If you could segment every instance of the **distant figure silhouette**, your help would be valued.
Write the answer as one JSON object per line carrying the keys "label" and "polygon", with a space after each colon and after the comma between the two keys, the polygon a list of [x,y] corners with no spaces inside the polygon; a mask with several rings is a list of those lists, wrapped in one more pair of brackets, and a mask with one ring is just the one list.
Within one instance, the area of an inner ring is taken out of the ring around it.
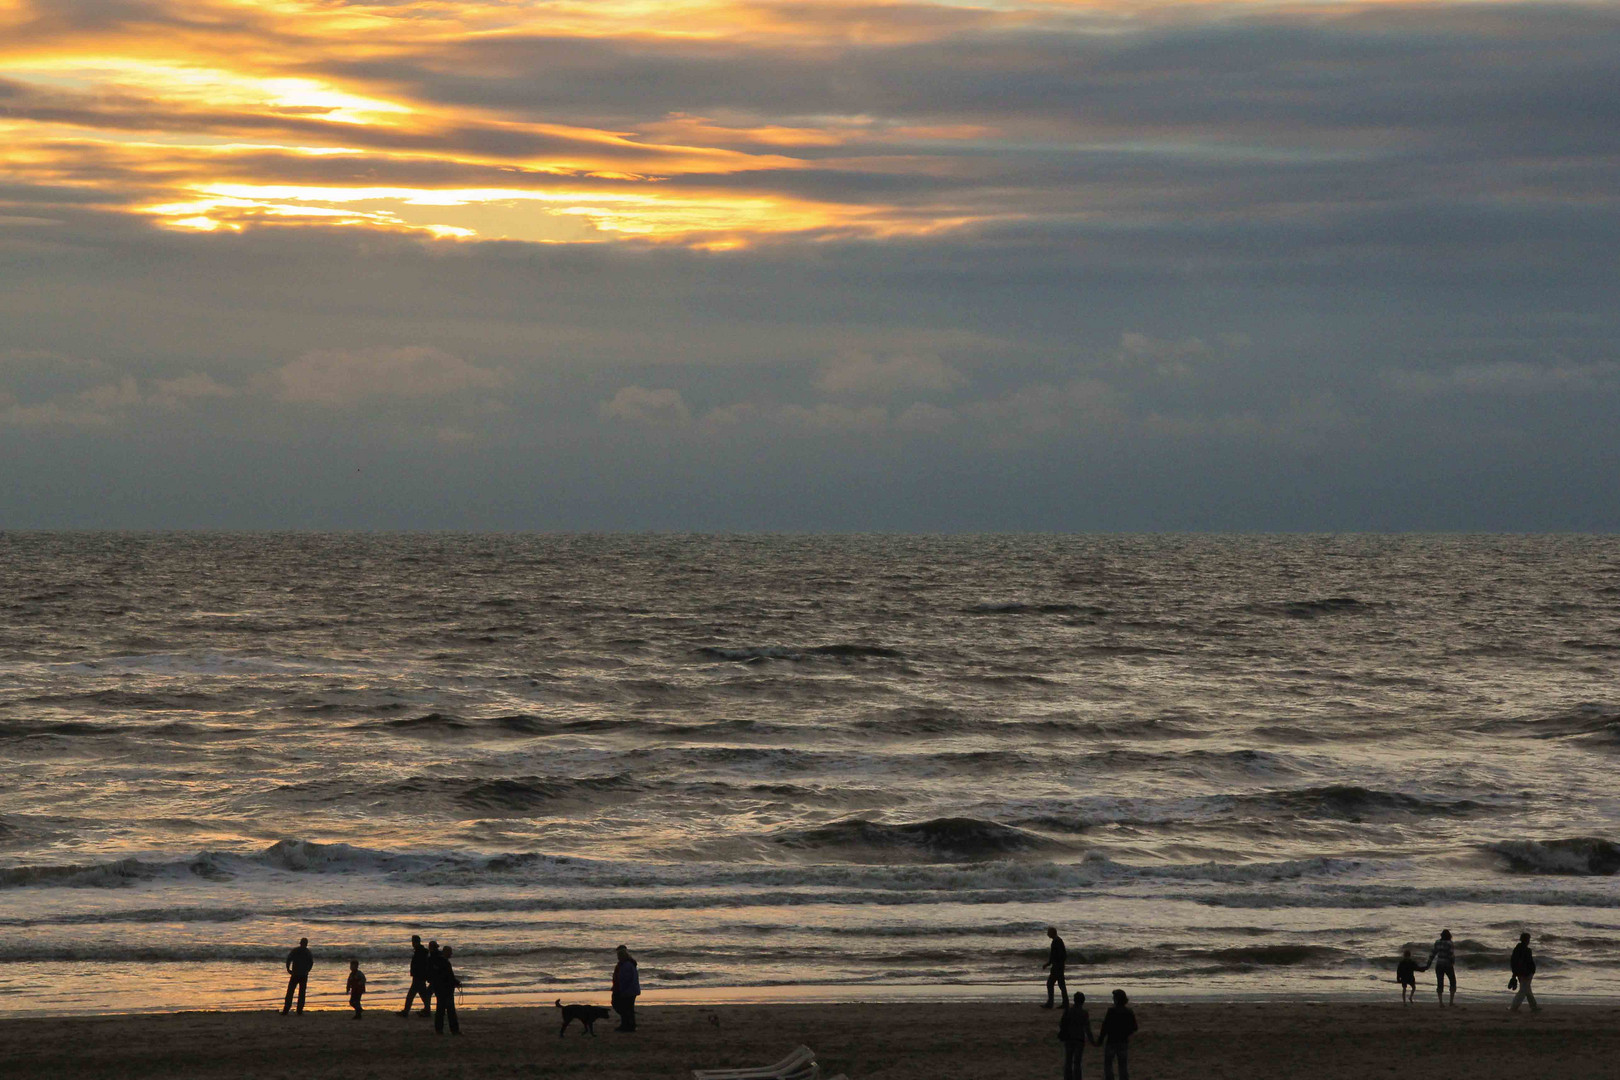
{"label": "distant figure silhouette", "polygon": [[1511,1011],[1517,1012],[1525,1001],[1529,1003],[1532,1014],[1541,1011],[1531,988],[1532,980],[1536,970],[1536,964],[1530,946],[1530,934],[1525,932],[1520,935],[1519,944],[1512,950],[1510,961],[1512,976],[1508,989],[1514,989],[1516,984],[1517,991],[1511,1006]]}
{"label": "distant figure silhouette", "polygon": [[460,980],[456,977],[451,961],[453,951],[450,946],[446,946],[435,955],[430,952],[429,979],[436,1004],[434,1019],[435,1030],[442,1035],[447,1018],[451,1034],[460,1035],[455,1000],[455,989],[460,986]]}
{"label": "distant figure silhouette", "polygon": [[1105,1080],[1114,1080],[1114,1066],[1117,1061],[1119,1080],[1129,1080],[1128,1059],[1129,1038],[1139,1029],[1133,1011],[1128,1006],[1128,995],[1121,989],[1115,989],[1112,994],[1114,1004],[1108,1009],[1101,1023],[1098,1033],[1098,1041],[1103,1048]]}
{"label": "distant figure silhouette", "polygon": [[399,1016],[407,1016],[410,1012],[413,1000],[419,997],[422,1003],[421,1015],[426,1016],[431,1012],[430,1000],[431,996],[427,975],[429,963],[429,952],[422,944],[421,935],[412,935],[411,940],[413,951],[409,969],[411,981],[404,1007],[399,1012]]}
{"label": "distant figure silhouette", "polygon": [[1051,941],[1048,960],[1041,966],[1049,971],[1046,985],[1048,997],[1042,1008],[1050,1009],[1054,1007],[1054,988],[1061,988],[1064,1007],[1068,1008],[1069,1000],[1065,978],[1066,956],[1066,946],[1055,927],[1048,927],[1046,932]]}
{"label": "distant figure silhouette", "polygon": [[1084,1008],[1085,994],[1076,991],[1072,1004],[1063,1011],[1059,1026],[1058,1037],[1064,1044],[1064,1080],[1081,1080],[1083,1052],[1088,1043],[1096,1045],[1097,1041],[1092,1031],[1088,1012]]}
{"label": "distant figure silhouette", "polygon": [[1449,979],[1450,999],[1449,1003],[1453,1005],[1456,991],[1455,952],[1450,929],[1443,929],[1440,937],[1432,947],[1424,968],[1432,966],[1435,971],[1438,1003],[1442,1005],[1448,1004],[1445,993],[1446,984]]}
{"label": "distant figure silhouette", "polygon": [[285,965],[289,978],[282,1014],[286,1015],[293,1007],[295,990],[297,997],[297,1013],[301,1014],[304,1008],[309,973],[313,966],[314,960],[306,938],[301,938],[298,946],[291,950],[286,957]]}
{"label": "distant figure silhouette", "polygon": [[346,987],[349,997],[349,1002],[354,1011],[354,1020],[360,1020],[362,1013],[362,998],[366,990],[366,977],[359,967],[359,959],[350,959],[350,972],[347,980]]}
{"label": "distant figure silhouette", "polygon": [[1403,950],[1403,958],[1398,962],[1396,972],[1397,982],[1400,986],[1403,1004],[1409,1004],[1415,1000],[1416,990],[1415,972],[1426,968],[1419,968],[1412,956],[1410,948]]}
{"label": "distant figure silhouette", "polygon": [[611,994],[611,1007],[620,1015],[620,1025],[614,1030],[625,1032],[636,1031],[635,1008],[635,999],[640,993],[638,965],[626,946],[621,945],[616,949],[617,961],[612,975]]}

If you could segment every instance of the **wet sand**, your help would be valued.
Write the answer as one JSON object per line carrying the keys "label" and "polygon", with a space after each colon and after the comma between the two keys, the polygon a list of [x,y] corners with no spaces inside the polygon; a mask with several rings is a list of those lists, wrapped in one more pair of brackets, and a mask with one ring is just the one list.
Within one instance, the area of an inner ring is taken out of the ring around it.
{"label": "wet sand", "polygon": [[[1029,1005],[957,1004],[644,1006],[636,1034],[614,1033],[612,1021],[599,1022],[597,1038],[582,1037],[576,1025],[560,1040],[555,1008],[464,1009],[461,1037],[436,1036],[429,1020],[399,1017],[378,1007],[356,1023],[347,1012],[324,1011],[286,1018],[271,1012],[199,1013],[67,1018],[23,1018],[0,1021],[0,1077],[365,1078],[485,1078],[549,1076],[633,1080],[686,1077],[694,1067],[743,1066],[774,1061],[801,1042],[814,1047],[828,1074],[845,1071],[853,1080],[986,1080],[1061,1077],[1060,1045],[1055,1038],[1057,1014]],[[1508,1014],[1505,997],[1441,1010],[1430,999],[1408,1007],[1395,1003],[1135,1003],[1142,1030],[1132,1043],[1131,1066],[1135,1080],[1211,1080],[1222,1077],[1354,1080],[1393,1075],[1421,1080],[1515,1080],[1542,1075],[1567,1080],[1620,1076],[1620,1004],[1549,1005],[1539,1016]],[[1101,1055],[1089,1050],[1084,1075],[1101,1077]]]}

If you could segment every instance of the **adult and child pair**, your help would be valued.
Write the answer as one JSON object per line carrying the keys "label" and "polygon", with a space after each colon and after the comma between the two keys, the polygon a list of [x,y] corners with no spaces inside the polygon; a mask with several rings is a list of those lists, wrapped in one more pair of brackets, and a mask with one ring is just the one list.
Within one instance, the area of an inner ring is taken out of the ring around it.
{"label": "adult and child pair", "polygon": [[[436,1001],[435,1030],[443,1034],[447,1020],[451,1034],[460,1035],[454,992],[461,984],[452,965],[453,950],[449,945],[441,948],[435,940],[424,947],[419,935],[412,935],[413,954],[410,965],[411,983],[401,1017],[409,1014],[413,1000],[420,996],[423,1016],[430,1013],[430,1001]],[[309,975],[314,965],[314,957],[305,938],[301,938],[299,944],[286,956],[285,967],[289,977],[282,1014],[293,1011],[296,997],[296,1012],[301,1015],[304,1009]],[[366,991],[366,976],[360,969],[358,959],[351,959],[346,988],[356,1021],[363,1015],[362,999]]]}
{"label": "adult and child pair", "polygon": [[[1410,949],[1404,950],[1402,959],[1397,965],[1396,977],[1401,989],[1403,1003],[1410,1003],[1416,996],[1415,973],[1428,971],[1432,965],[1436,975],[1436,991],[1439,1004],[1454,1004],[1457,985],[1455,970],[1455,948],[1450,929],[1444,929],[1432,947],[1429,955],[1422,967],[1416,964]],[[1517,991],[1511,1005],[1511,1011],[1517,1012],[1527,1001],[1533,1014],[1539,1012],[1540,1007],[1531,988],[1537,967],[1530,945],[1531,935],[1524,931],[1509,957],[1510,978],[1508,989]]]}

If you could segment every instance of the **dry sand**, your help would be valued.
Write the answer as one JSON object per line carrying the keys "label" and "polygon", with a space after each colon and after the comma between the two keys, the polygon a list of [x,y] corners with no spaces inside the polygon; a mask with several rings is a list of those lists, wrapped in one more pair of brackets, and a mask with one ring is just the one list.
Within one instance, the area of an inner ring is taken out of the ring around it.
{"label": "dry sand", "polygon": [[[987,1080],[1062,1077],[1056,1014],[1029,1005],[955,1004],[644,1006],[637,1034],[615,1034],[612,1021],[600,1022],[598,1038],[580,1037],[577,1025],[559,1040],[555,1009],[464,1009],[462,1037],[436,1036],[429,1021],[376,1009],[356,1023],[347,1012],[326,1011],[285,1018],[275,1013],[217,1013],[6,1020],[0,1023],[0,1076],[67,1078],[125,1077],[258,1078],[434,1078],[575,1077],[608,1080],[686,1078],[693,1067],[740,1066],[774,1061],[801,1041],[813,1047],[829,1073],[847,1072],[853,1080]],[[1214,1080],[1221,1077],[1357,1080],[1387,1076],[1427,1080],[1620,1078],[1620,1006],[1551,1004],[1538,1016],[1508,1014],[1504,996],[1441,1010],[1432,1003],[1223,1004],[1135,1003],[1141,1029],[1131,1048],[1135,1080]],[[1101,1054],[1088,1050],[1084,1074],[1101,1077]]]}

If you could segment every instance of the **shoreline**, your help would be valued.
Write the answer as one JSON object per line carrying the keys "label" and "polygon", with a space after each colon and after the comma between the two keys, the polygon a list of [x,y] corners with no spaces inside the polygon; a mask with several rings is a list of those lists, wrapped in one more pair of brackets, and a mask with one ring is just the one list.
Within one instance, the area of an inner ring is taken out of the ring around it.
{"label": "shoreline", "polygon": [[[613,1033],[614,1020],[599,1021],[596,1039],[581,1036],[577,1023],[559,1039],[557,1011],[551,1007],[463,1009],[461,1037],[437,1036],[428,1020],[370,1008],[359,1023],[335,1008],[286,1017],[268,1010],[0,1020],[0,1056],[6,1077],[138,1078],[184,1076],[191,1080],[269,1080],[282,1077],[575,1077],[608,1080],[687,1077],[693,1068],[759,1066],[779,1059],[800,1043],[813,1047],[827,1075],[844,1072],[853,1080],[935,1080],[942,1075],[997,1080],[1061,1075],[1061,1047],[1055,1037],[1058,1014],[1029,1003],[838,1004],[639,1005],[637,1033]],[[1495,996],[1444,1010],[1430,1004],[1315,1002],[1173,1002],[1133,999],[1141,1030],[1131,1043],[1132,1070],[1152,1080],[1203,1080],[1222,1075],[1359,1080],[1372,1073],[1463,1075],[1481,1080],[1510,1080],[1554,1070],[1564,1080],[1611,1077],[1620,1049],[1620,1004],[1579,1004],[1548,1000],[1541,1015],[1513,1014]],[[1088,1049],[1085,1075],[1100,1075],[1099,1053]],[[1102,1002],[1088,1001],[1093,1026],[1102,1019]]]}
{"label": "shoreline", "polygon": [[[1038,1007],[1044,992],[1044,984],[811,984],[726,986],[646,991],[639,1008],[667,1008],[961,1005],[965,1006]],[[1103,1001],[1117,984],[1126,988],[1134,1002],[1168,1005],[1220,1006],[1225,1005],[1333,1005],[1378,1007],[1391,1001],[1400,1006],[1396,985],[1392,980],[1364,990],[1189,991],[1182,986],[1125,980],[1070,988],[1086,994],[1088,1009]],[[263,1002],[209,1007],[159,1006],[148,1009],[6,1009],[0,996],[0,1024],[15,1020],[47,1020],[208,1015],[249,1015],[279,1011],[282,987],[267,987]],[[475,993],[458,1000],[458,1012],[486,1013],[551,1008],[555,1000],[608,1004],[607,990],[572,987],[509,994]],[[1538,996],[1544,1003],[1583,1008],[1620,1008],[1620,996],[1566,992],[1538,984]],[[1458,993],[1459,1008],[1488,1008],[1499,1002],[1505,1009],[1513,994],[1494,985],[1489,989],[1464,986]],[[339,991],[311,991],[305,1013],[349,1014],[347,994]],[[404,987],[391,987],[368,995],[367,1015],[389,1012],[380,1002],[402,999]],[[1410,1008],[1437,1008],[1432,989],[1420,982],[1418,997]]]}

